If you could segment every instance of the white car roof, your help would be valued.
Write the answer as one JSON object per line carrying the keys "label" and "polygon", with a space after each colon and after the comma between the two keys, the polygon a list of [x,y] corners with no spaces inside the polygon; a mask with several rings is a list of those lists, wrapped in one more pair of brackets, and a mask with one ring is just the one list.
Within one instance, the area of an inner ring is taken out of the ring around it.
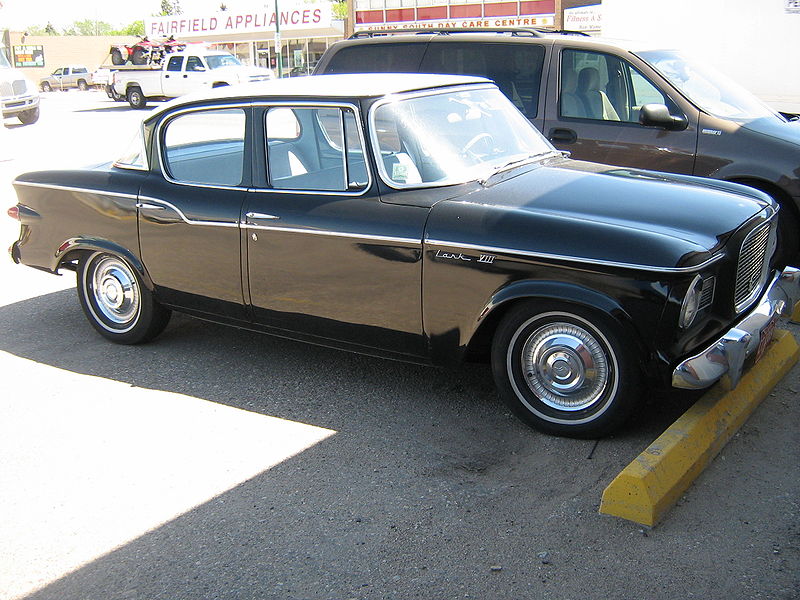
{"label": "white car roof", "polygon": [[328,98],[369,98],[439,87],[487,83],[493,83],[489,80],[481,77],[450,75],[405,73],[371,73],[367,74],[349,74],[319,75],[304,77],[277,79],[262,82],[216,88],[212,90],[183,96],[164,105],[160,110],[154,111],[147,120],[165,111],[184,104],[188,104],[207,99],[245,99],[307,97]]}

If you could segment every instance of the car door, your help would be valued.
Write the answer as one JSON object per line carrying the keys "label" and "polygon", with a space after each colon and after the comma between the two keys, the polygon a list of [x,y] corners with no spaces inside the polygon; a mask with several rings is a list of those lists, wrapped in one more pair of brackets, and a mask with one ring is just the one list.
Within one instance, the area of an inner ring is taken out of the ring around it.
{"label": "car door", "polygon": [[52,80],[52,87],[55,89],[64,89],[64,82],[65,72],[68,70],[65,68],[59,68],[54,71],[51,76]]}
{"label": "car door", "polygon": [[168,115],[160,123],[156,131],[159,160],[141,188],[138,205],[139,234],[142,259],[163,301],[177,306],[236,319],[245,319],[247,315],[242,292],[240,215],[250,176],[250,140],[246,137],[249,107],[234,105],[185,109]]}
{"label": "car door", "polygon": [[162,90],[165,96],[170,97],[177,97],[183,94],[184,83],[183,82],[184,78],[183,65],[186,57],[182,56],[170,56],[162,75]]}
{"label": "car door", "polygon": [[[692,174],[696,153],[698,113],[692,106],[663,92],[651,79],[629,61],[612,54],[568,46],[559,48],[552,54],[544,133],[557,148],[570,151],[573,158],[607,164]],[[660,127],[640,125],[639,112],[643,104],[665,104],[672,115],[687,118],[687,127],[682,130],[670,130]]]}
{"label": "car door", "polygon": [[264,139],[254,170],[262,179],[247,199],[244,215],[247,243],[247,284],[255,322],[263,325],[368,348],[382,348],[387,354],[420,356],[426,352],[422,334],[420,297],[422,233],[429,209],[381,202],[365,150],[357,105],[344,103],[292,104],[265,105],[256,119]]}

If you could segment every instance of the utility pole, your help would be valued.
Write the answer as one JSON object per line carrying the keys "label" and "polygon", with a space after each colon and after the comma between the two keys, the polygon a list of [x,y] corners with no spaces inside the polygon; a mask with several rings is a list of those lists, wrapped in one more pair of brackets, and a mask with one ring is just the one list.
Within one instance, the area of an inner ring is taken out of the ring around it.
{"label": "utility pole", "polygon": [[556,30],[560,30],[564,29],[563,24],[563,13],[562,0],[555,0],[554,13],[554,27]]}
{"label": "utility pole", "polygon": [[280,29],[280,15],[279,11],[278,0],[275,0],[275,20],[276,18],[275,27],[275,47],[277,62],[278,78],[282,78],[282,53]]}

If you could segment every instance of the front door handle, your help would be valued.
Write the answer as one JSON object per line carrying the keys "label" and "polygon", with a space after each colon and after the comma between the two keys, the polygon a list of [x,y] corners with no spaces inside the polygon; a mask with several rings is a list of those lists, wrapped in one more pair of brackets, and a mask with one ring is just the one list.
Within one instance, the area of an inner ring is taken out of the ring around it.
{"label": "front door handle", "polygon": [[248,219],[274,220],[278,220],[280,217],[278,216],[264,213],[254,212],[249,212],[245,214]]}
{"label": "front door handle", "polygon": [[577,133],[573,130],[565,128],[554,128],[550,130],[548,137],[550,141],[558,143],[573,143],[577,141]]}

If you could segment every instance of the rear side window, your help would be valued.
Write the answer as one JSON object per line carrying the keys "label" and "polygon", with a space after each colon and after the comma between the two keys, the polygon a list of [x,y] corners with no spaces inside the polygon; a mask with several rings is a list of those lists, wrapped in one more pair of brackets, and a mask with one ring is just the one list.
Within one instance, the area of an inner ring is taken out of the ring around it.
{"label": "rear side window", "polygon": [[432,42],[424,58],[420,71],[426,73],[437,73],[480,76],[493,80],[503,92],[526,117],[535,118],[538,111],[538,99],[545,52],[543,46],[532,44],[501,44]]}
{"label": "rear side window", "polygon": [[342,73],[417,72],[425,49],[425,44],[363,44],[344,47],[334,54],[324,71],[327,74]]}
{"label": "rear side window", "polygon": [[177,116],[167,123],[162,140],[164,165],[171,178],[179,182],[198,184],[228,186],[239,186],[242,180],[244,160],[245,112],[241,109],[236,108],[192,112]]}

